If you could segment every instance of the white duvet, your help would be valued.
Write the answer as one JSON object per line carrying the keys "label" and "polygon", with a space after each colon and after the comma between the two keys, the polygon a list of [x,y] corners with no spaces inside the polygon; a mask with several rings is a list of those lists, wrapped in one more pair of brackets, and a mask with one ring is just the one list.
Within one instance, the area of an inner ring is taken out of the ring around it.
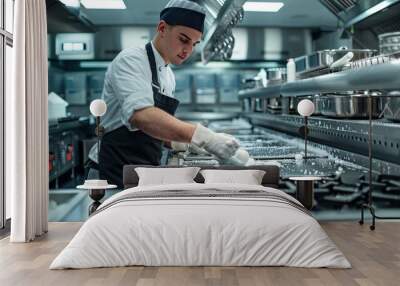
{"label": "white duvet", "polygon": [[[315,219],[299,208],[275,198],[280,196],[293,204],[301,204],[282,191],[261,186],[230,184],[180,184],[173,185],[138,187],[125,190],[106,200],[99,208],[98,212],[87,220],[72,240],[51,264],[49,269],[105,267],[136,265],[157,266],[279,266],[351,268],[350,264],[341,252],[330,239]],[[146,194],[136,192],[163,192],[175,190],[206,193],[210,191],[215,192],[232,191],[236,192],[249,190],[266,192],[273,199],[228,196],[224,197],[199,197],[183,196],[121,200],[129,195]]]}

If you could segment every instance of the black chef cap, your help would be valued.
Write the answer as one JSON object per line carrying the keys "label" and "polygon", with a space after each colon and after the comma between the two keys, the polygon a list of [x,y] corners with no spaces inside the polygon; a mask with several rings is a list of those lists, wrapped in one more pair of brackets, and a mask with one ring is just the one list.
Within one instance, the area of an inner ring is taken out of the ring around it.
{"label": "black chef cap", "polygon": [[170,0],[160,14],[160,20],[164,20],[167,24],[172,25],[179,25],[189,27],[197,30],[203,33],[204,25],[205,14],[205,10],[201,6],[196,3],[192,1],[186,0]]}

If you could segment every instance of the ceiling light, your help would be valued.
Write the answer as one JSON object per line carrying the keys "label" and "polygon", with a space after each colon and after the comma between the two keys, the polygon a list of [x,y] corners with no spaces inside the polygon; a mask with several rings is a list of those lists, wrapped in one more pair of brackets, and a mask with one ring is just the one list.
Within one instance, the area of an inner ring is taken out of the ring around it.
{"label": "ceiling light", "polygon": [[243,6],[243,7],[245,11],[256,12],[278,12],[284,5],[284,3],[280,2],[246,2]]}
{"label": "ceiling light", "polygon": [[79,0],[60,0],[60,2],[61,2],[65,5],[71,7],[79,7],[80,5],[80,4]]}
{"label": "ceiling light", "polygon": [[90,9],[126,9],[126,6],[123,0],[81,0],[81,3],[85,8]]}

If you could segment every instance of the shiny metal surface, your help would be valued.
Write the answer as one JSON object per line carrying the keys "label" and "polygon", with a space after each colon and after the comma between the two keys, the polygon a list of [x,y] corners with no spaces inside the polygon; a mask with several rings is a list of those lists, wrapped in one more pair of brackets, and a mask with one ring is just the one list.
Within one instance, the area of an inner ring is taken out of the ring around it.
{"label": "shiny metal surface", "polygon": [[[322,144],[362,155],[368,155],[368,120],[349,119],[339,118],[341,119],[313,116],[308,119],[310,132],[308,137],[312,141],[316,141]],[[400,149],[399,124],[380,119],[373,121],[373,140],[374,160],[378,159],[400,165]],[[248,113],[242,115],[251,120],[252,124],[268,128],[272,128],[281,132],[298,136],[300,127],[304,125],[304,121],[301,116],[289,115],[279,115]],[[389,167],[394,170],[393,167]]]}
{"label": "shiny metal surface", "polygon": [[280,84],[284,82],[286,82],[287,77],[287,73],[286,68],[270,68],[266,70],[267,78],[267,85],[272,86],[270,85]]}
{"label": "shiny metal surface", "polygon": [[375,50],[363,49],[333,49],[331,50],[324,50],[315,52],[311,54],[300,57],[294,59],[296,66],[296,74],[300,75],[309,72],[326,68],[343,57],[349,52],[354,53],[353,60],[357,60],[365,58],[372,57],[376,52]]}
{"label": "shiny metal surface", "polygon": [[[304,150],[300,148],[295,146],[291,146],[287,144],[286,145],[280,146],[257,147],[247,147],[243,148],[249,153],[249,155],[255,159],[264,160],[290,159],[295,159],[296,154],[301,154]],[[315,156],[315,154],[311,153],[310,154],[311,156]]]}
{"label": "shiny metal surface", "polygon": [[397,90],[400,85],[400,77],[397,75],[400,74],[400,53],[392,55],[385,61],[381,60],[381,56],[354,62],[349,69],[344,70],[340,72],[336,72],[311,78],[299,80],[278,85],[255,89],[239,91],[239,99],[243,101],[252,97],[269,98],[278,97],[282,95],[283,97],[304,96],[312,94],[338,92],[345,92],[351,90]]}
{"label": "shiny metal surface", "polygon": [[[399,0],[363,0],[361,1],[357,1],[357,5],[356,5],[345,13],[344,20],[345,24],[343,25],[347,28],[368,18],[377,13],[382,12],[389,8],[391,6],[396,4],[400,2]],[[355,0],[350,0],[353,1]]]}
{"label": "shiny metal surface", "polygon": [[[325,95],[320,97],[321,114],[326,116],[338,118],[368,118],[368,95],[360,94],[354,94],[352,95]],[[377,96],[372,96],[372,117],[376,118],[379,116],[382,110],[382,98]]]}
{"label": "shiny metal surface", "polygon": [[395,4],[400,2],[399,0],[335,0],[318,0],[326,7],[335,15],[340,19],[344,27],[348,28],[372,16],[373,15],[386,10],[386,9]]}
{"label": "shiny metal surface", "polygon": [[319,0],[324,6],[334,14],[339,17],[340,14],[348,9],[349,9],[355,6],[357,2],[357,0]]}
{"label": "shiny metal surface", "polygon": [[392,121],[399,122],[400,122],[400,92],[397,92],[398,96],[389,96],[385,98],[384,115],[385,118]]}
{"label": "shiny metal surface", "polygon": [[[234,42],[233,36],[230,30],[240,21],[243,19],[244,13],[242,6],[246,1],[244,0],[227,0],[223,1],[207,0],[200,0],[199,4],[207,7],[208,13],[210,15],[217,15],[214,17],[210,17],[214,20],[206,23],[207,28],[204,36],[204,40],[201,44],[202,53],[201,54],[204,65],[213,59],[229,59],[232,53]],[[218,3],[210,3],[212,2],[220,2]],[[220,9],[216,12],[214,11]]]}
{"label": "shiny metal surface", "polygon": [[334,92],[339,92],[353,90],[396,90],[400,85],[400,60],[395,60],[389,63],[385,63],[353,69],[343,71],[320,76],[313,78],[305,79],[283,84],[280,89],[281,96],[294,96],[305,95],[323,92],[325,93]]}
{"label": "shiny metal surface", "polygon": [[389,54],[397,52],[400,52],[400,31],[396,32],[393,32],[389,33],[381,34],[378,36],[379,40],[379,45],[380,53],[383,54]]}
{"label": "shiny metal surface", "polygon": [[267,99],[267,108],[275,110],[281,110],[282,106],[281,102],[281,98],[277,97],[278,98],[271,98]]}

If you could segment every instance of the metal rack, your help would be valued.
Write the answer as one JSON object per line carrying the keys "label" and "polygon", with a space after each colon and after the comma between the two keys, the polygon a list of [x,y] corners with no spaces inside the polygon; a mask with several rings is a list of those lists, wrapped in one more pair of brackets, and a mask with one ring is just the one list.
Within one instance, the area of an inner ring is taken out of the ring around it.
{"label": "metal rack", "polygon": [[[243,0],[224,0],[212,1],[202,0],[201,3],[207,8],[208,6],[213,7],[214,5],[219,6],[222,6],[218,9],[207,9],[209,16],[205,19],[213,19],[213,22],[211,23],[206,22],[206,33],[203,41],[201,45],[202,55],[202,60],[204,64],[208,63],[211,60],[218,55],[221,51],[219,50],[215,51],[216,46],[221,42],[221,37],[228,31],[237,24],[237,22],[241,21],[243,16],[242,13],[243,13],[242,6],[247,1]],[[234,43],[230,41],[229,45],[233,47]],[[212,6],[207,2],[215,2]],[[216,15],[212,14],[216,13]]]}
{"label": "metal rack", "polygon": [[[368,156],[368,121],[364,120],[356,120],[336,119],[313,116],[308,118],[309,130],[308,138],[314,141],[325,145],[347,150],[356,153]],[[373,142],[374,154],[376,158],[397,164],[400,164],[400,158],[398,155],[400,151],[400,138],[398,135],[399,124],[387,122],[383,120],[379,120],[374,123],[373,129],[374,137]],[[301,116],[293,115],[283,115],[277,114],[248,112],[242,115],[247,118],[255,125],[262,126],[291,134],[298,135],[299,128],[304,125],[304,120]]]}
{"label": "metal rack", "polygon": [[271,86],[248,90],[243,90],[239,91],[239,99],[250,98],[248,97],[255,98],[271,98],[280,97],[281,93],[281,85],[275,85]]}
{"label": "metal rack", "polygon": [[251,97],[266,98],[277,97],[281,96],[286,97],[301,96],[319,93],[323,93],[340,92],[352,90],[391,90],[400,89],[400,63],[400,59],[395,59],[389,62],[367,65],[361,65],[358,67],[315,77],[277,85],[249,90],[244,90],[239,92],[239,98],[242,99]]}
{"label": "metal rack", "polygon": [[[372,178],[373,160],[372,149],[374,148],[375,156],[396,164],[400,164],[399,152],[400,140],[397,136],[399,125],[380,121],[375,125],[372,121],[372,95],[369,94],[368,101],[369,121],[339,120],[325,118],[311,119],[311,131],[309,136],[318,142],[363,154],[367,154],[369,161],[369,182],[368,199],[361,207],[361,215],[360,224],[364,224],[364,209],[368,209],[372,216],[371,230],[375,230],[375,219],[400,219],[399,217],[381,217],[376,214],[372,199],[373,183]],[[271,87],[240,92],[239,97],[244,107],[247,100],[253,103],[254,99],[277,97],[294,97],[320,93],[344,92],[358,90],[400,90],[400,60],[397,54],[383,58],[377,57],[366,60],[341,71],[317,76],[312,78],[304,79]],[[297,116],[271,115],[264,113],[255,113],[249,112],[246,116],[251,119],[252,123],[296,134],[299,127],[303,125],[303,118]]]}
{"label": "metal rack", "polygon": [[391,90],[400,88],[400,77],[398,76],[400,73],[400,60],[398,59],[388,63],[379,64],[368,66],[364,66],[359,68],[346,70],[316,77],[283,84],[281,87],[281,96],[298,96],[319,93],[339,92],[353,90]]}

